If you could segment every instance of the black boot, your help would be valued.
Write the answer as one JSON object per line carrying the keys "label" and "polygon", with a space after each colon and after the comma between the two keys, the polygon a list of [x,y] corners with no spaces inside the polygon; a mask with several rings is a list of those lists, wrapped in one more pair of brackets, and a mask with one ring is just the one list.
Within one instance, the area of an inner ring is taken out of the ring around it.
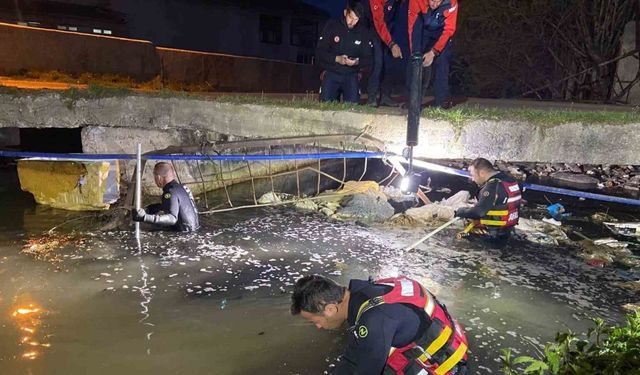
{"label": "black boot", "polygon": [[380,106],[395,107],[401,107],[402,105],[402,103],[397,102],[393,100],[390,96],[384,95],[381,98],[380,102]]}

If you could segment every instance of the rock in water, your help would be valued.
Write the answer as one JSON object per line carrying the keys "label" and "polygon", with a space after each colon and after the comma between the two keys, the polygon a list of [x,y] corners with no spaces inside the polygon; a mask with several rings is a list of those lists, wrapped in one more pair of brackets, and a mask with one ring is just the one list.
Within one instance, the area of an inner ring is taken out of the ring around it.
{"label": "rock in water", "polygon": [[594,189],[598,186],[599,180],[593,177],[583,174],[577,174],[565,172],[557,172],[550,175],[552,179],[558,185],[566,187],[586,190],[590,189]]}
{"label": "rock in water", "polygon": [[372,221],[379,222],[387,220],[394,215],[394,208],[384,199],[379,196],[374,196],[366,194],[357,194],[343,200],[343,206],[336,214],[339,218],[350,219],[354,219],[364,221]]}

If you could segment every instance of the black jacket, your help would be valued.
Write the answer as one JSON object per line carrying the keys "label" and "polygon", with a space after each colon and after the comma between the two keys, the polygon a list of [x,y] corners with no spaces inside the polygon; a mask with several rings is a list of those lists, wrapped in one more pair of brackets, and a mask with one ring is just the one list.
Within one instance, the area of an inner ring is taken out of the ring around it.
{"label": "black jacket", "polygon": [[[353,29],[349,29],[346,24],[343,16],[339,19],[332,19],[327,22],[320,36],[316,49],[316,63],[319,68],[341,74],[351,74],[356,73],[362,68],[370,64],[372,53],[372,47],[370,41],[369,32],[358,23]],[[352,58],[360,58],[359,64],[352,66],[341,65],[335,62],[335,58],[340,55],[346,55]]]}
{"label": "black jacket", "polygon": [[[494,179],[491,179],[482,186],[477,195],[478,203],[472,207],[459,208],[456,212],[456,216],[471,219],[479,219],[483,217],[498,204],[503,204],[508,198],[508,194],[503,185],[498,181]],[[516,182],[516,180],[511,176],[502,172],[500,172],[494,176],[501,181],[510,182]]]}
{"label": "black jacket", "polygon": [[174,180],[164,186],[161,204],[150,205],[147,209],[147,213],[144,218],[144,222],[166,227],[170,227],[178,231],[188,232],[197,230],[199,226],[198,212],[192,195],[189,189]]}
{"label": "black jacket", "polygon": [[[382,374],[391,347],[403,347],[417,339],[425,323],[416,307],[403,304],[385,304],[378,306],[363,314],[357,327],[353,327],[358,310],[362,303],[371,298],[388,293],[392,288],[384,285],[374,285],[371,281],[353,279],[350,283],[349,288],[351,294],[348,309],[348,323],[351,327],[346,351],[332,374],[337,375],[363,374],[372,375]],[[363,330],[364,326],[365,335],[361,334]]]}

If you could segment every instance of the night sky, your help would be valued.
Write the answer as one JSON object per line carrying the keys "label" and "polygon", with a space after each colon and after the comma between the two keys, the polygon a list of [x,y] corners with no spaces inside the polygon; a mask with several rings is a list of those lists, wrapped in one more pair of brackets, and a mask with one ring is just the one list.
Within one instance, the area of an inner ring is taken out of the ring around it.
{"label": "night sky", "polygon": [[346,0],[304,0],[305,3],[311,4],[329,12],[333,16],[340,14],[343,9],[345,4],[346,4]]}

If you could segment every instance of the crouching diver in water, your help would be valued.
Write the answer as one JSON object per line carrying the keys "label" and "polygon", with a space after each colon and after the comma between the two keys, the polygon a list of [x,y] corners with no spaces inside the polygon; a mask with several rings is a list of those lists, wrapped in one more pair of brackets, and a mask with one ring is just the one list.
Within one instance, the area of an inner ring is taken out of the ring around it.
{"label": "crouching diver in water", "polygon": [[297,280],[292,296],[291,314],[300,315],[320,329],[337,330],[347,321],[350,328],[346,350],[342,358],[332,373],[334,375],[362,374],[367,375],[464,375],[469,373],[468,365],[467,340],[460,325],[452,319],[445,306],[438,301],[434,295],[416,281],[403,276],[375,281],[351,280],[347,289],[327,278],[317,275],[310,275]]}
{"label": "crouching diver in water", "polygon": [[187,187],[182,185],[175,180],[175,174],[171,164],[164,162],[160,162],[155,165],[153,173],[156,185],[164,190],[160,204],[154,204],[147,206],[146,209],[131,210],[133,221],[149,223],[160,227],[183,232],[191,232],[197,230],[199,226],[198,212],[191,192]]}
{"label": "crouching diver in water", "polygon": [[460,235],[485,240],[498,245],[504,245],[508,239],[514,226],[518,224],[520,202],[521,204],[521,191],[517,181],[511,176],[503,172],[495,170],[491,162],[483,158],[476,158],[469,167],[471,178],[480,188],[477,198],[478,202],[474,207],[456,209],[455,216],[472,220]]}

